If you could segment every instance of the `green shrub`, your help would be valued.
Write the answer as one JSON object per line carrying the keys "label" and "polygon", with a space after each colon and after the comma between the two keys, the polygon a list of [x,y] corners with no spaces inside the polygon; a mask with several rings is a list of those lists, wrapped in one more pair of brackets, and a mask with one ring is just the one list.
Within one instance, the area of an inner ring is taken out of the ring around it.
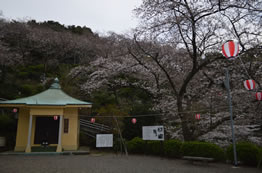
{"label": "green shrub", "polygon": [[[236,144],[237,160],[243,162],[243,164],[252,166],[256,166],[258,162],[259,152],[259,148],[255,145],[251,143],[247,142],[240,142]],[[233,151],[233,147],[231,144],[227,149],[227,158],[232,161],[234,160]]]}
{"label": "green shrub", "polygon": [[145,141],[144,141],[140,138],[138,137],[136,137],[131,140],[127,142],[127,148],[130,153],[138,153],[136,154],[144,153],[145,145]]}
{"label": "green shrub", "polygon": [[144,150],[145,154],[156,155],[162,155],[163,151],[163,146],[161,141],[149,141],[145,142],[145,145]]}
{"label": "green shrub", "polygon": [[181,157],[181,153],[180,151],[182,144],[182,142],[178,140],[166,140],[168,141],[164,141],[163,149],[164,151],[165,156],[175,158],[179,158]]}
{"label": "green shrub", "polygon": [[218,161],[222,161],[225,160],[225,154],[223,149],[217,145],[215,144],[204,142],[198,142],[194,141],[196,142],[184,142],[181,147],[181,152],[183,156],[189,156],[204,157],[208,157],[213,158]]}

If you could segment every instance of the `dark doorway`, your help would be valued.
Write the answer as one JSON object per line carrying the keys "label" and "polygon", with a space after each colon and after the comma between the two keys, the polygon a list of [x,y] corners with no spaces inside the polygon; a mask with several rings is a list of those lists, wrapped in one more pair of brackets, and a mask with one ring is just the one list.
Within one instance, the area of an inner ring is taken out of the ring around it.
{"label": "dark doorway", "polygon": [[57,120],[53,120],[55,119],[52,117],[36,117],[35,132],[34,144],[41,144],[43,141],[47,141],[49,145],[50,144],[57,144],[58,142],[59,123],[59,116]]}

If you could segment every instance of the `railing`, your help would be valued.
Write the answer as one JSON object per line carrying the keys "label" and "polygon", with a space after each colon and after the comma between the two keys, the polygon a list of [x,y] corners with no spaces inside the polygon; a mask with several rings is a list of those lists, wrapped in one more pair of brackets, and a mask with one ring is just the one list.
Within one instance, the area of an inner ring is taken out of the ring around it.
{"label": "railing", "polygon": [[112,131],[112,130],[113,129],[108,126],[103,124],[97,123],[92,123],[89,121],[84,119],[80,119],[80,129],[82,133],[91,137],[95,138],[96,136],[96,134],[101,133],[108,133]]}

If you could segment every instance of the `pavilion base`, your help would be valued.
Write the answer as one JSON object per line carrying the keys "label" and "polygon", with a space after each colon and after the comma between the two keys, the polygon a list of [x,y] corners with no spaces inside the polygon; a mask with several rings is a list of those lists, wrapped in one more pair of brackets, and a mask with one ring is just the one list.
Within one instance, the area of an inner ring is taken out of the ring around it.
{"label": "pavilion base", "polygon": [[26,147],[26,148],[25,152],[28,153],[32,152],[31,151],[31,145],[30,147]]}
{"label": "pavilion base", "polygon": [[62,146],[60,145],[58,145],[56,151],[57,152],[62,152]]}

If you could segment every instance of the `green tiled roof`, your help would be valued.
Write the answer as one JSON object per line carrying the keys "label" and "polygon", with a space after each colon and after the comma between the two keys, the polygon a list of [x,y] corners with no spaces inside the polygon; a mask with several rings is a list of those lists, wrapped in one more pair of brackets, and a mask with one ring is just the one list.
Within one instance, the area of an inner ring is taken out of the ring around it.
{"label": "green tiled roof", "polygon": [[92,103],[79,100],[72,97],[63,92],[59,84],[59,80],[56,78],[54,82],[49,89],[38,94],[28,97],[18,99],[14,100],[0,101],[0,105],[16,104],[41,106],[49,105],[52,106],[57,106],[76,105],[91,105]]}

